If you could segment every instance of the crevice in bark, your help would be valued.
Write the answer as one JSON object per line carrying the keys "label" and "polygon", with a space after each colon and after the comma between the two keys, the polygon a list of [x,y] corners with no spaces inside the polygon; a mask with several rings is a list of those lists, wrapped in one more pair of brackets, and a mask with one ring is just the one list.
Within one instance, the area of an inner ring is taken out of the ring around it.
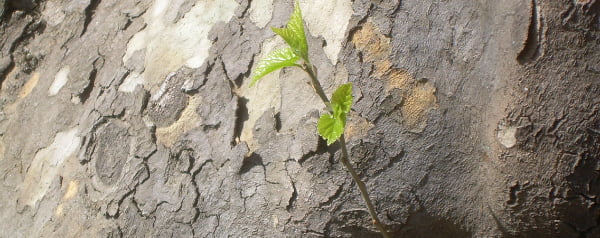
{"label": "crevice in bark", "polygon": [[[34,0],[9,0],[6,2],[7,12],[10,14],[11,11],[18,10],[29,11],[34,9],[37,5]],[[8,9],[12,9],[13,10],[8,10]]]}
{"label": "crevice in bark", "polygon": [[282,124],[280,112],[278,112],[274,115],[275,123],[275,128],[278,133],[281,130],[282,126]]}
{"label": "crevice in bark", "polygon": [[4,70],[5,71],[0,72],[0,92],[1,94],[2,86],[4,82],[8,76],[9,73],[13,70],[14,70],[15,66],[14,62],[11,58],[10,61],[8,65]]}
{"label": "crevice in bark", "polygon": [[249,171],[254,167],[256,166],[260,166],[264,167],[265,166],[263,162],[262,156],[254,152],[251,153],[251,154],[243,159],[242,165],[238,174],[241,175]]}
{"label": "crevice in bark", "polygon": [[323,154],[328,152],[328,148],[329,149],[325,141],[319,135],[318,139],[317,146],[316,150],[312,151],[309,152],[303,155],[298,161],[298,162],[301,166],[305,161],[314,156]]}
{"label": "crevice in bark", "polygon": [[79,36],[83,36],[87,31],[89,24],[90,24],[93,17],[97,8],[101,2],[101,0],[91,0],[89,5],[86,7],[85,12],[84,11],[85,17],[84,24],[82,32]]}
{"label": "crevice in bark", "polygon": [[251,56],[249,63],[248,64],[247,71],[241,74],[234,80],[237,87],[238,88],[242,87],[244,80],[244,79],[248,78],[249,79],[251,75],[251,66],[252,68],[254,61],[255,55],[254,53],[252,58]]}
{"label": "crevice in bark", "polygon": [[94,87],[97,74],[97,70],[95,67],[90,73],[89,78],[89,82],[80,95],[80,99],[82,104],[84,104],[89,98]]}
{"label": "crevice in bark", "polygon": [[247,106],[247,104],[249,100],[247,98],[240,96],[238,96],[238,100],[237,107],[235,114],[236,116],[234,128],[234,133],[233,138],[232,145],[235,145],[239,143],[239,139],[241,135],[244,125],[244,124],[249,118],[249,114]]}
{"label": "crevice in bark", "polygon": [[517,61],[521,64],[525,64],[534,61],[541,55],[540,50],[541,50],[543,25],[542,17],[536,0],[532,0],[532,4],[531,11],[529,28],[527,37],[523,48],[520,52],[517,57]]}
{"label": "crevice in bark", "polygon": [[293,189],[292,195],[289,200],[288,203],[287,207],[286,205],[286,210],[289,212],[293,209],[298,196],[297,190],[294,182],[292,181],[290,181]]}
{"label": "crevice in bark", "polygon": [[[115,213],[116,214],[110,214],[109,210],[108,212],[104,214],[106,218],[118,219],[120,214],[119,209],[124,200],[128,197],[131,196],[133,197],[134,194],[137,189],[137,184],[134,188],[123,195],[122,196],[122,197],[118,199],[116,206],[117,206]],[[114,200],[110,202],[109,202],[107,206],[110,206],[111,203],[115,201]]]}

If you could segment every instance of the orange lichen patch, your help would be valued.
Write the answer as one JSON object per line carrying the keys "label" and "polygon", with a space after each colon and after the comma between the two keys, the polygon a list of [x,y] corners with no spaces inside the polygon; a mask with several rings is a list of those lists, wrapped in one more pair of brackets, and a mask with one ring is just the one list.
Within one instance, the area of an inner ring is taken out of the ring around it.
{"label": "orange lichen patch", "polygon": [[378,61],[375,65],[374,71],[372,75],[373,76],[376,78],[381,79],[383,79],[389,76],[389,74],[393,71],[391,61],[386,59],[387,60]]}
{"label": "orange lichen patch", "polygon": [[[362,27],[354,33],[352,40],[356,48],[363,53],[365,61],[373,63],[374,69],[371,75],[373,78],[385,81],[385,93],[389,94],[391,90],[397,88],[403,89],[408,93],[400,110],[403,118],[404,125],[410,132],[422,132],[427,124],[428,112],[437,106],[435,92],[436,90],[432,83],[418,83],[406,70],[394,68],[391,60],[389,59],[391,54],[390,45],[390,39],[384,36],[369,19]],[[347,131],[353,130],[348,126]],[[402,102],[398,100],[398,105]]]}
{"label": "orange lichen patch", "polygon": [[0,161],[2,161],[3,160],[5,156],[4,154],[5,150],[4,143],[1,139],[0,142]]}
{"label": "orange lichen patch", "polygon": [[64,213],[64,206],[63,204],[59,204],[59,206],[58,204],[55,210],[55,214],[53,214],[57,217],[59,217],[63,215]]}
{"label": "orange lichen patch", "polygon": [[23,98],[30,94],[35,86],[36,86],[39,80],[40,76],[41,75],[37,72],[34,72],[31,77],[24,85],[21,89],[18,96],[19,98]]}
{"label": "orange lichen patch", "polygon": [[365,53],[365,61],[379,61],[387,58],[390,54],[390,39],[386,37],[382,34],[380,32],[372,22],[368,21],[365,25],[353,35],[352,40],[356,47],[356,48]]}
{"label": "orange lichen patch", "polygon": [[395,88],[406,88],[410,86],[409,83],[414,82],[413,78],[407,71],[394,69],[389,73],[387,82],[385,88],[387,93],[388,92]]}
{"label": "orange lichen patch", "polygon": [[77,180],[73,180],[71,181],[70,181],[67,187],[67,189],[64,195],[63,196],[63,200],[67,200],[70,199],[76,195],[78,190],[78,182]]}
{"label": "orange lichen patch", "polygon": [[196,113],[196,109],[200,103],[200,97],[196,96],[191,96],[189,100],[187,107],[182,112],[180,117],[177,121],[170,125],[166,127],[157,128],[156,131],[157,142],[158,142],[170,148],[182,134],[189,130],[194,128],[198,126],[200,122],[200,116]]}
{"label": "orange lichen patch", "polygon": [[428,116],[428,112],[432,109],[437,107],[437,102],[435,94],[436,89],[431,83],[427,82],[428,83],[419,83],[411,90],[404,103],[401,109],[405,124],[409,131],[418,133],[423,131],[426,125]]}
{"label": "orange lichen patch", "polygon": [[348,115],[347,124],[346,122],[345,132],[344,134],[349,142],[351,140],[354,138],[361,138],[366,137],[369,130],[375,126],[364,118],[362,117],[357,113],[351,111]]}

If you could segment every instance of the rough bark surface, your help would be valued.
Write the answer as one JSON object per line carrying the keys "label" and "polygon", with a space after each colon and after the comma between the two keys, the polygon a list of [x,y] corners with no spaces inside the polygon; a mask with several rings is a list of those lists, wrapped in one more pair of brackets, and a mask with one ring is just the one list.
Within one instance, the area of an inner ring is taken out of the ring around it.
{"label": "rough bark surface", "polygon": [[[284,25],[293,7],[289,0],[130,0],[34,1],[0,0],[0,229],[5,237],[378,237],[355,185],[339,161],[339,146],[328,147],[316,134],[316,122],[323,107],[302,71],[288,68],[264,78],[257,86],[249,89],[247,78],[261,55],[284,44],[267,27]],[[354,82],[355,105],[346,128],[351,159],[367,185],[381,218],[396,237],[600,237],[600,0],[465,1],[381,1],[351,0],[322,1],[300,0],[306,21],[311,58],[327,93],[344,82]]]}

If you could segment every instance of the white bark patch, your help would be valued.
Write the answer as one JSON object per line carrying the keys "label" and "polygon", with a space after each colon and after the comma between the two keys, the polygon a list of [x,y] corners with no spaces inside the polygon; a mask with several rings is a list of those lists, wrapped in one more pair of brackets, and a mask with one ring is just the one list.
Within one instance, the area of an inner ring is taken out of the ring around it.
{"label": "white bark patch", "polygon": [[[183,66],[194,68],[200,67],[205,61],[212,43],[208,38],[208,33],[216,22],[226,22],[230,20],[239,4],[235,0],[199,1],[180,19],[175,23],[172,18],[172,11],[178,11],[182,1],[172,0],[156,0],[151,8],[150,13],[145,15],[146,28],[133,36],[128,43],[123,62],[127,62],[135,51],[145,49],[145,72],[137,72],[144,83],[144,86],[151,87],[163,80],[168,73],[175,71]],[[131,89],[132,85],[122,88],[126,90]]]}
{"label": "white bark patch", "polygon": [[306,0],[300,0],[300,6],[306,23],[310,33],[314,36],[321,36],[327,41],[327,45],[324,48],[325,53],[334,65],[337,63],[338,54],[344,41],[345,32],[353,12],[351,0],[334,0],[328,1]]}
{"label": "white bark patch", "polygon": [[67,83],[68,79],[68,74],[70,73],[70,69],[69,66],[65,66],[59,70],[55,76],[55,78],[48,91],[49,96],[52,96],[57,94],[63,86]]}
{"label": "white bark patch", "polygon": [[124,92],[133,92],[138,85],[142,85],[144,82],[143,76],[139,73],[135,72],[131,72],[124,80],[123,83],[119,86],[118,90]]}
{"label": "white bark patch", "polygon": [[66,15],[65,14],[63,9],[60,4],[55,1],[47,1],[44,9],[42,13],[42,18],[51,26],[56,26],[63,22]]}
{"label": "white bark patch", "polygon": [[38,201],[43,198],[59,171],[65,159],[73,155],[79,147],[81,142],[81,138],[77,136],[78,128],[73,128],[66,131],[57,133],[52,144],[36,153],[28,170],[24,181],[21,185],[19,202],[24,206],[29,206],[33,208]]}
{"label": "white bark patch", "polygon": [[515,127],[506,127],[502,125],[500,125],[498,129],[498,133],[497,136],[498,140],[504,147],[509,148],[513,147],[516,143],[517,141],[516,136],[517,128]]}
{"label": "white bark patch", "polygon": [[249,10],[250,15],[250,19],[260,28],[264,28],[267,24],[272,18],[273,10],[273,0],[256,0],[252,1],[251,6]]}

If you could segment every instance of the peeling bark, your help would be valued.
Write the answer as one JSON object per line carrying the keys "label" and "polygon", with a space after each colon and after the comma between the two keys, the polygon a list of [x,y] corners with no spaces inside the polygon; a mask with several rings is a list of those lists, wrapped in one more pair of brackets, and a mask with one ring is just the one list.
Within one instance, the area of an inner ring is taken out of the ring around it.
{"label": "peeling bark", "polygon": [[[289,1],[203,1],[181,0],[166,1],[116,0],[66,1],[0,1],[0,230],[10,237],[54,237],[59,236],[110,237],[379,237],[356,187],[341,164],[339,144],[328,147],[316,133],[316,124],[322,107],[303,72],[288,68],[262,79],[265,83],[249,89],[247,79],[261,54],[283,45],[267,27],[284,25],[293,7]],[[517,1],[451,2],[338,0],[339,8],[303,0],[311,57],[327,95],[341,83],[354,83],[355,106],[349,117],[346,136],[351,160],[366,184],[382,220],[395,237],[599,237],[600,99],[600,1]]]}

